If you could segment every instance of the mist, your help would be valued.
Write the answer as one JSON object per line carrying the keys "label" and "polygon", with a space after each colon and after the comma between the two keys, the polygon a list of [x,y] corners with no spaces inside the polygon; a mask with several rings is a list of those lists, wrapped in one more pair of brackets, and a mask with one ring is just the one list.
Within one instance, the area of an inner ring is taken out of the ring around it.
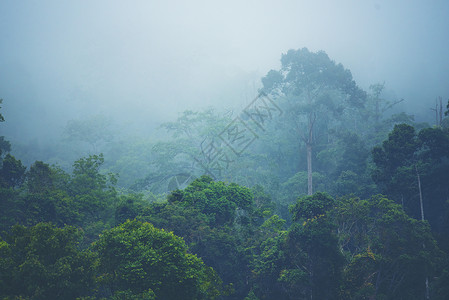
{"label": "mist", "polygon": [[0,227],[0,299],[218,299],[222,300],[261,299],[448,299],[449,288],[449,0],[406,0],[154,1],[103,1],[0,0]]}
{"label": "mist", "polygon": [[449,3],[442,1],[235,1],[220,2],[200,1],[136,1],[131,4],[118,1],[71,2],[41,1],[1,1],[0,9],[0,97],[4,99],[3,112],[6,120],[1,129],[4,135],[13,141],[42,140],[59,136],[67,121],[100,114],[110,118],[122,126],[129,126],[134,133],[145,134],[153,130],[161,122],[173,119],[181,112],[187,109],[195,110],[206,107],[239,110],[255,97],[262,77],[271,69],[279,69],[281,54],[288,50],[306,47],[313,51],[323,50],[335,61],[350,69],[359,86],[367,90],[370,84],[385,82],[386,91],[398,98],[404,98],[403,109],[422,112],[421,119],[431,118],[435,97],[441,96],[445,99],[449,93],[449,54],[447,50],[449,45]]}

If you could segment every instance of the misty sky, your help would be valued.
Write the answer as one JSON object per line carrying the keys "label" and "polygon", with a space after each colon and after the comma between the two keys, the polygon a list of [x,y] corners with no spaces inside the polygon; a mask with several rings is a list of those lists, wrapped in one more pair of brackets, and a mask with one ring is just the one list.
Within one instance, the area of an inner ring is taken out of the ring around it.
{"label": "misty sky", "polygon": [[122,123],[134,123],[144,131],[160,121],[173,119],[182,110],[210,106],[240,110],[256,95],[262,77],[270,70],[279,68],[281,54],[290,49],[306,47],[313,51],[325,50],[332,59],[350,69],[356,82],[366,90],[370,84],[385,81],[386,87],[408,103],[405,107],[419,107],[421,114],[433,115],[430,109],[436,96],[443,96],[446,103],[449,96],[449,0],[370,1],[315,1],[85,1],[15,1],[0,0],[0,98],[4,99],[2,112],[7,121],[0,128],[7,135],[16,138],[42,136],[61,130],[68,120],[102,113]]}

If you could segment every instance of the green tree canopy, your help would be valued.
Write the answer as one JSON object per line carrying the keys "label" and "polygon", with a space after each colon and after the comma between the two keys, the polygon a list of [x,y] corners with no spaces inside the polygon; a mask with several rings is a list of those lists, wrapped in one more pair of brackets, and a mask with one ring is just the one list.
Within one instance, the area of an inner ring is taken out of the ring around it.
{"label": "green tree canopy", "polygon": [[187,247],[184,241],[170,232],[155,228],[152,224],[135,221],[128,221],[103,233],[93,247],[98,253],[100,261],[99,268],[101,274],[100,279],[112,295],[128,291],[135,295],[152,291],[157,299],[214,299],[219,295],[220,281],[212,269],[204,265],[202,260],[191,254],[187,253]]}
{"label": "green tree canopy", "polygon": [[426,279],[438,273],[438,266],[442,261],[442,255],[431,233],[427,223],[409,217],[399,205],[383,196],[379,195],[366,200],[351,197],[339,199],[335,215],[338,226],[340,244],[349,260],[344,272],[344,299],[367,299],[371,297],[383,299],[424,299]]}
{"label": "green tree canopy", "polygon": [[80,251],[77,246],[82,234],[76,228],[68,226],[63,228],[58,228],[48,223],[40,223],[32,227],[14,226],[4,240],[0,240],[0,297],[8,299],[73,299],[90,294],[94,286],[95,268],[95,259],[92,253],[88,251]]}
{"label": "green tree canopy", "polygon": [[197,209],[204,214],[210,219],[210,225],[214,226],[226,224],[230,224],[235,221],[236,216],[236,210],[246,211],[246,213],[252,213],[253,197],[251,190],[245,187],[232,183],[228,184],[218,181],[213,181],[211,177],[207,176],[202,176],[194,181],[182,191],[179,190],[172,193],[168,198],[168,202],[178,202],[180,205]]}

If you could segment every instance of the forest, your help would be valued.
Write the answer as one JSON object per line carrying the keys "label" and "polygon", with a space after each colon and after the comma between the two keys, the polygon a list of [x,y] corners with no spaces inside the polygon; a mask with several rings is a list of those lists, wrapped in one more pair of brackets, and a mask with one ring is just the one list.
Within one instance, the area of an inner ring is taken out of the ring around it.
{"label": "forest", "polygon": [[[314,52],[302,47],[282,54],[280,69],[270,71],[261,79],[262,85],[253,101],[240,111],[222,111],[217,109],[187,110],[171,121],[162,122],[153,139],[117,134],[112,120],[101,115],[68,121],[59,142],[47,148],[15,145],[4,136],[0,137],[0,299],[227,299],[231,300],[300,299],[449,299],[449,102],[440,97],[431,106],[429,122],[416,122],[414,116],[399,110],[403,99],[388,99],[384,83],[372,84],[367,91],[357,85],[349,69],[331,59],[324,51]],[[0,110],[0,121],[8,123],[8,115]],[[37,152],[46,159],[32,161]]]}

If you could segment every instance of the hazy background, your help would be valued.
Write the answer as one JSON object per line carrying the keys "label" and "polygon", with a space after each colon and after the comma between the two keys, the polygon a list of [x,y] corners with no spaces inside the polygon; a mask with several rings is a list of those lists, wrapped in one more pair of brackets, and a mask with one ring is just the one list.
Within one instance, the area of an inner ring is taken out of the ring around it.
{"label": "hazy background", "polygon": [[449,1],[370,1],[139,1],[12,1],[0,0],[0,98],[4,99],[2,113],[7,121],[0,126],[0,133],[12,141],[47,140],[60,135],[67,121],[102,114],[138,133],[150,132],[160,122],[175,118],[180,111],[210,106],[240,110],[255,96],[262,77],[271,69],[279,69],[281,54],[290,49],[306,47],[313,51],[325,50],[332,59],[350,69],[356,82],[366,90],[370,84],[385,81],[387,90],[407,102],[402,106],[422,118],[432,120],[435,97],[442,96],[446,104],[449,94]]}

